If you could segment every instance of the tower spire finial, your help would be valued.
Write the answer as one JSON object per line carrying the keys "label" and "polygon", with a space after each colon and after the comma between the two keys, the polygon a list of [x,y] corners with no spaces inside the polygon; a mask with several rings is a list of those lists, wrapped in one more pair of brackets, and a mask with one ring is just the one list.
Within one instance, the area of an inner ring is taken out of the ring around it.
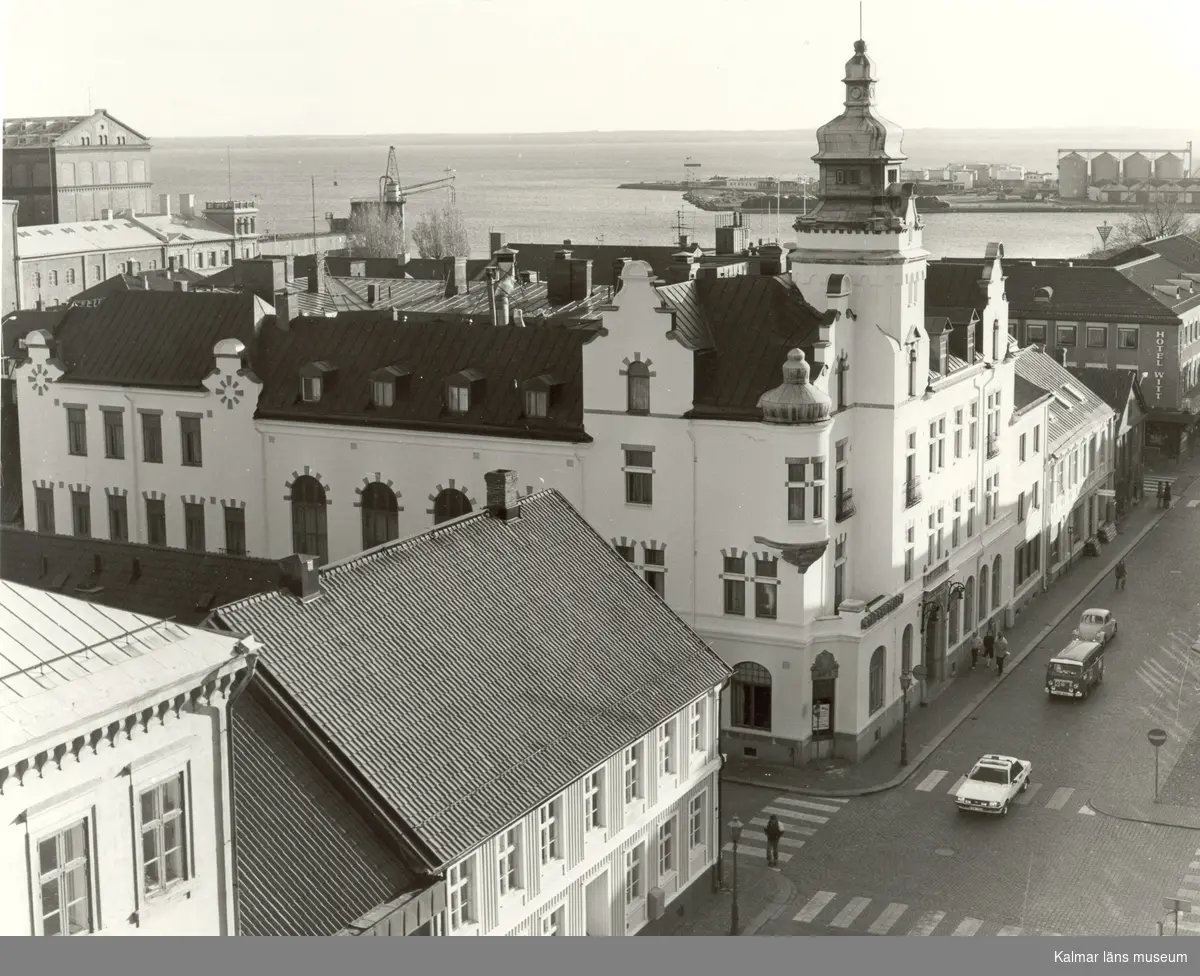
{"label": "tower spire finial", "polygon": [[861,0],[860,0],[859,5],[859,25],[860,27],[859,32],[859,36],[861,40],[863,37],[863,19],[862,8],[863,6]]}

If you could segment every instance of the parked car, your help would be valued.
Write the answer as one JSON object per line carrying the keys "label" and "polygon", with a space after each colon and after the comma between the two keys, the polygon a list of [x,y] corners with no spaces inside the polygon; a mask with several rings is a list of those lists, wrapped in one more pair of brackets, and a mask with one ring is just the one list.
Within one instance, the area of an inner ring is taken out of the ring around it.
{"label": "parked car", "polygon": [[1099,608],[1093,608],[1083,611],[1078,628],[1074,632],[1074,637],[1087,641],[1092,641],[1103,644],[1116,637],[1118,628],[1117,621],[1110,610]]}
{"label": "parked car", "polygon": [[1028,788],[1032,765],[1031,761],[995,754],[985,754],[973,767],[955,793],[955,803],[960,811],[1005,816],[1012,801]]}

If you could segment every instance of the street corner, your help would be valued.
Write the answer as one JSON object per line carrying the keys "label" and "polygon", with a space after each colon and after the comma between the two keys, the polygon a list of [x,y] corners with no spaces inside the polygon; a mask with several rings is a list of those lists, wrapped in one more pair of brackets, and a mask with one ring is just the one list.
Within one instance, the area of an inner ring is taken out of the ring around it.
{"label": "street corner", "polygon": [[[734,899],[734,870],[732,853],[727,851],[723,855],[720,890],[714,891],[711,881],[707,880],[667,907],[665,914],[638,934],[649,936],[712,936],[732,934]],[[739,935],[754,935],[782,911],[794,896],[794,888],[790,880],[779,870],[739,857],[737,865],[736,893]]]}

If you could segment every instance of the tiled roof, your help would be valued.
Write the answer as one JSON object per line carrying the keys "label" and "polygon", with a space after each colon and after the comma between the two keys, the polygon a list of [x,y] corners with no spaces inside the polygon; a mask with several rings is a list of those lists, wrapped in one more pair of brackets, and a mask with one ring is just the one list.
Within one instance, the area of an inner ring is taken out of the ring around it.
{"label": "tiled roof", "polygon": [[790,276],[741,275],[728,278],[702,278],[659,287],[658,293],[677,312],[676,323],[688,344],[696,350],[694,416],[760,420],[758,400],[763,393],[781,384],[781,369],[791,348],[804,347],[811,358],[811,344],[816,340],[822,315],[806,301]]}
{"label": "tiled roof", "polygon": [[321,596],[305,604],[284,590],[220,608],[218,620],[235,631],[250,631],[269,648],[259,664],[443,863],[451,862],[566,787],[729,677],[729,669],[606,544],[561,495],[551,489],[522,499],[520,517],[508,523],[483,511],[459,518],[411,539],[391,543],[320,571]]}
{"label": "tiled roof", "polygon": [[1077,367],[1067,367],[1068,371],[1085,385],[1119,415],[1125,412],[1131,393],[1135,395],[1143,412],[1147,409],[1140,386],[1137,382],[1137,371],[1130,369],[1108,369]]}
{"label": "tiled roof", "polygon": [[198,388],[214,367],[213,348],[217,341],[227,338],[241,339],[249,349],[261,314],[258,301],[253,295],[197,292],[150,292],[115,293],[93,308],[71,308],[59,328],[58,357],[66,366],[65,380],[145,387]]}
{"label": "tiled roof", "polygon": [[[280,564],[272,560],[197,552],[4,528],[0,532],[0,576],[7,580],[81,597],[112,607],[190,625],[203,622],[216,606],[279,586]],[[101,592],[82,594],[76,589],[90,581],[104,588]]]}
{"label": "tiled roof", "polygon": [[34,117],[12,118],[4,119],[4,145],[14,148],[20,147],[19,138],[25,138],[25,145],[49,145],[78,125],[97,115],[104,116],[143,140],[148,138],[101,109],[86,115],[51,117]]}
{"label": "tiled roof", "polygon": [[1087,386],[1078,380],[1065,368],[1048,355],[1034,348],[1027,348],[1019,351],[1015,358],[1015,375],[1029,384],[1053,395],[1048,408],[1047,446],[1051,452],[1072,441],[1082,431],[1112,416],[1114,411]]}
{"label": "tiled roof", "polygon": [[231,724],[233,751],[234,826],[240,936],[332,936],[378,905],[424,885],[411,868],[376,836],[338,788],[317,768],[258,697],[253,686],[235,702]]}
{"label": "tiled roof", "polygon": [[[407,321],[379,312],[344,313],[337,318],[297,318],[285,330],[267,323],[259,335],[252,362],[265,387],[258,404],[259,417],[483,433],[574,441],[589,440],[583,429],[582,345],[593,334],[588,330],[532,321],[523,328],[473,324],[422,313],[406,313]],[[445,384],[451,376],[468,368],[482,372],[483,380],[472,389],[469,412],[453,416],[445,410]],[[550,398],[548,418],[525,418],[523,383],[549,372],[559,381]],[[404,373],[393,407],[371,406],[371,374],[392,365]],[[312,403],[300,401],[300,370],[309,363],[331,362],[337,370],[323,385],[321,401]]]}
{"label": "tiled roof", "polygon": [[1149,242],[1143,246],[1147,249],[1160,255],[1172,264],[1185,271],[1200,272],[1200,241],[1191,236],[1180,234],[1171,237]]}

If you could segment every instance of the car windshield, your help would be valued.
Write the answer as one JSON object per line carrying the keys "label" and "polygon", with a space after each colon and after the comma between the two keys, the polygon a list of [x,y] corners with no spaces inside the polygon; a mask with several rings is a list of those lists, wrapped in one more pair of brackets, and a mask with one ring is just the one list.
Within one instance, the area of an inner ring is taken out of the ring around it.
{"label": "car windshield", "polygon": [[1068,662],[1052,661],[1049,666],[1050,672],[1054,674],[1069,676],[1077,676],[1082,670],[1081,665]]}
{"label": "car windshield", "polygon": [[1096,614],[1085,614],[1083,617],[1083,623],[1088,624],[1100,624],[1104,623],[1104,619],[1102,615]]}
{"label": "car windshield", "polygon": [[979,767],[971,772],[969,779],[978,782],[1006,785],[1009,781],[1007,770],[999,769],[991,767]]}

